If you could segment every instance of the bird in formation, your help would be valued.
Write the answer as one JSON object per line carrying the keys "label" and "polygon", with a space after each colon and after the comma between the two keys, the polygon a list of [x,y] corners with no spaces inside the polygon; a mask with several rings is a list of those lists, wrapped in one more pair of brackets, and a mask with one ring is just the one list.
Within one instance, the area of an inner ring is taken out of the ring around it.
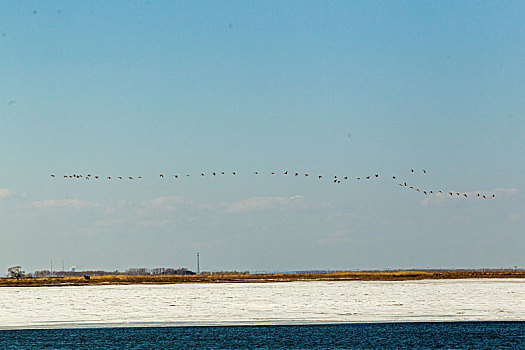
{"label": "bird in formation", "polygon": [[[427,190],[416,188],[407,184],[407,182],[397,183],[401,187],[405,187],[427,195],[438,194],[443,194],[444,192],[440,190],[436,192],[432,190]],[[80,179],[82,178],[88,180],[93,179],[98,180],[100,176],[89,174],[85,175],[79,174],[63,175],[64,179],[70,178],[71,179]],[[348,176],[339,177],[334,174],[332,182],[337,184],[341,183],[341,180],[347,180],[351,178]],[[356,177],[355,180],[360,180],[364,179],[369,180],[373,178],[379,178],[379,174],[375,174],[373,175],[369,175],[362,177]],[[495,198],[495,194],[484,194],[478,193],[473,197],[482,198]],[[468,193],[454,192],[446,192],[451,196],[455,195],[459,197],[461,196],[465,198],[469,197]],[[214,176],[227,174],[223,171],[214,171],[210,173]],[[128,176],[126,177],[120,176],[115,177],[121,180],[125,178],[129,180],[133,180],[134,176]],[[260,175],[264,173],[254,170],[253,175]],[[301,174],[298,172],[292,172],[296,178]],[[174,174],[172,178],[178,179],[180,178],[178,174]],[[273,176],[277,174],[274,170],[268,173]],[[50,178],[56,178],[56,174],[54,173],[50,174]],[[427,174],[427,170],[425,169],[420,170],[423,174]],[[324,178],[323,174],[316,177],[320,180]],[[309,177],[310,173],[303,173],[304,177]],[[394,181],[399,178],[398,176],[391,176]],[[282,175],[288,175],[289,171],[285,170]],[[164,174],[160,173],[158,177],[165,178]],[[237,172],[232,170],[231,174],[235,176]],[[415,169],[410,169],[410,173],[415,173]],[[112,176],[106,176],[107,180],[111,180]],[[205,176],[205,173],[200,173],[201,178]],[[142,176],[138,176],[137,179],[142,179]],[[190,174],[184,175],[189,178]]]}

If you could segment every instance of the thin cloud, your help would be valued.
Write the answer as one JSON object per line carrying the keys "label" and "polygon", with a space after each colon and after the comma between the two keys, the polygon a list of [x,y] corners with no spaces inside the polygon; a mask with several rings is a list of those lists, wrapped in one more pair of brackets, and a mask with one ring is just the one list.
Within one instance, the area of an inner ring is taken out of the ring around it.
{"label": "thin cloud", "polygon": [[185,198],[180,196],[163,196],[150,200],[141,202],[142,206],[149,208],[171,210],[175,209],[185,202],[186,202]]}
{"label": "thin cloud", "polygon": [[41,208],[64,208],[81,209],[89,207],[95,207],[99,204],[93,202],[85,201],[81,201],[77,199],[51,199],[49,200],[38,201],[34,201],[31,203],[34,207]]}
{"label": "thin cloud", "polygon": [[[518,194],[518,190],[515,188],[494,188],[496,189],[483,190],[471,191],[467,192],[455,191],[451,190],[443,193],[436,193],[426,196],[421,202],[422,207],[427,205],[440,203],[447,200],[465,200],[480,199],[476,196],[479,194],[482,196],[485,195],[488,199],[492,200],[500,198],[504,198]],[[447,193],[452,191],[453,195],[452,196]],[[495,198],[491,198],[494,193]],[[467,194],[467,197],[466,197],[462,194]],[[460,193],[459,197],[456,193]]]}
{"label": "thin cloud", "polygon": [[7,188],[0,188],[0,199],[5,198],[9,198],[14,196],[16,194],[13,191]]}
{"label": "thin cloud", "polygon": [[270,197],[252,197],[238,201],[227,206],[226,211],[230,213],[238,213],[254,211],[258,211],[276,209],[285,209],[304,208],[311,207],[312,203],[306,201],[302,195],[295,195],[290,197],[282,197],[278,196]]}
{"label": "thin cloud", "polygon": [[511,221],[512,222],[520,220],[522,216],[518,211],[507,216],[507,221]]}

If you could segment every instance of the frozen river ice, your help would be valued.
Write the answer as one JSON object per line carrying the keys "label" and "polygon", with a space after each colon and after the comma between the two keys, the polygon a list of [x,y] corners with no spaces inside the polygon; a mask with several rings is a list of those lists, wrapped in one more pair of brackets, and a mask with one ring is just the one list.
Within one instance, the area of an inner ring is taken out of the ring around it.
{"label": "frozen river ice", "polygon": [[276,283],[240,283],[148,285],[112,285],[56,287],[0,287],[0,329],[21,328],[101,327],[114,326],[240,325],[253,324],[315,324],[361,322],[461,321],[525,321],[525,279],[471,279],[467,280],[434,280],[390,282],[350,281],[327,282],[323,281]]}

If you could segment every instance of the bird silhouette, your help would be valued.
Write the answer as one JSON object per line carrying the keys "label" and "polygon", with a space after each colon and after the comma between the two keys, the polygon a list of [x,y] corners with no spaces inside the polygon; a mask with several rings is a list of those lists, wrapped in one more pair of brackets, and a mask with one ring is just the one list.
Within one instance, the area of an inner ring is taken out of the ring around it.
{"label": "bird silhouette", "polygon": [[142,179],[142,176],[139,176],[138,179]]}
{"label": "bird silhouette", "polygon": [[214,172],[211,173],[213,174],[211,175],[216,176],[216,173]]}
{"label": "bird silhouette", "polygon": [[449,195],[452,196],[454,194],[451,192],[449,192]]}
{"label": "bird silhouette", "polygon": [[396,176],[392,176],[392,179],[396,179]]}
{"label": "bird silhouette", "polygon": [[233,175],[236,175],[236,172],[232,172]]}
{"label": "bird silhouette", "polygon": [[463,194],[464,197],[468,197],[467,194]]}
{"label": "bird silhouette", "polygon": [[345,176],[344,179],[347,180],[348,178],[348,176]]}
{"label": "bird silhouette", "polygon": [[427,195],[427,191],[423,191],[424,194]]}
{"label": "bird silhouette", "polygon": [[369,180],[370,178],[370,176],[367,176],[366,179]]}
{"label": "bird silhouette", "polygon": [[496,195],[492,194],[492,198],[495,198],[495,196]]}
{"label": "bird silhouette", "polygon": [[256,172],[254,172],[255,175],[259,175],[258,174],[257,170]]}
{"label": "bird silhouette", "polygon": [[362,178],[358,177],[357,180],[360,180]]}
{"label": "bird silhouette", "polygon": [[306,173],[306,174],[303,175],[306,177],[310,176]]}
{"label": "bird silhouette", "polygon": [[158,175],[161,177],[164,177],[164,175],[162,174]]}
{"label": "bird silhouette", "polygon": [[414,169],[411,169],[412,174],[414,171]]}
{"label": "bird silhouette", "polygon": [[99,177],[100,176],[95,176],[95,179],[98,179]]}
{"label": "bird silhouette", "polygon": [[484,195],[481,197],[486,198],[486,196]]}
{"label": "bird silhouette", "polygon": [[53,174],[49,175],[54,178],[56,176]]}
{"label": "bird silhouette", "polygon": [[405,188],[407,185],[407,183],[405,181],[404,184]]}
{"label": "bird silhouette", "polygon": [[271,175],[275,175],[275,172],[271,172]]}
{"label": "bird silhouette", "polygon": [[132,177],[127,177],[131,180],[134,178]]}
{"label": "bird silhouette", "polygon": [[375,174],[375,177],[378,178],[380,176],[377,174]]}
{"label": "bird silhouette", "polygon": [[285,170],[284,175],[287,175],[288,173],[288,171],[286,171]]}
{"label": "bird silhouette", "polygon": [[295,176],[298,176],[300,174],[296,173],[295,172]]}
{"label": "bird silhouette", "polygon": [[120,179],[122,179],[122,177],[120,176],[117,177]]}
{"label": "bird silhouette", "polygon": [[108,180],[111,180],[111,177],[107,177]]}
{"label": "bird silhouette", "polygon": [[225,172],[221,172],[221,175],[225,175]]}
{"label": "bird silhouette", "polygon": [[201,176],[204,176],[204,173],[201,173]]}
{"label": "bird silhouette", "polygon": [[422,172],[426,174],[426,170],[423,169]]}
{"label": "bird silhouette", "polygon": [[322,179],[322,176],[320,175],[317,177],[320,179]]}
{"label": "bird silhouette", "polygon": [[174,178],[178,178],[178,175],[174,175]]}

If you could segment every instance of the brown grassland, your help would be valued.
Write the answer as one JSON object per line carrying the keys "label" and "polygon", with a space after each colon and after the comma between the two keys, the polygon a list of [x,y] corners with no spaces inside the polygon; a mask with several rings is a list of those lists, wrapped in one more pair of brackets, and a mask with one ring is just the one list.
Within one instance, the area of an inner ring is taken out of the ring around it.
{"label": "brown grassland", "polygon": [[506,278],[525,278],[525,270],[509,271],[455,271],[437,272],[415,271],[380,272],[343,272],[315,274],[304,273],[292,274],[283,273],[267,274],[217,275],[194,275],[186,276],[174,275],[140,276],[121,275],[113,276],[92,276],[88,279],[83,277],[45,278],[0,279],[0,287],[14,286],[19,287],[26,286],[30,287],[47,286],[90,285],[144,284],[164,284],[187,283],[210,283],[275,282],[310,281],[396,281],[438,279]]}

